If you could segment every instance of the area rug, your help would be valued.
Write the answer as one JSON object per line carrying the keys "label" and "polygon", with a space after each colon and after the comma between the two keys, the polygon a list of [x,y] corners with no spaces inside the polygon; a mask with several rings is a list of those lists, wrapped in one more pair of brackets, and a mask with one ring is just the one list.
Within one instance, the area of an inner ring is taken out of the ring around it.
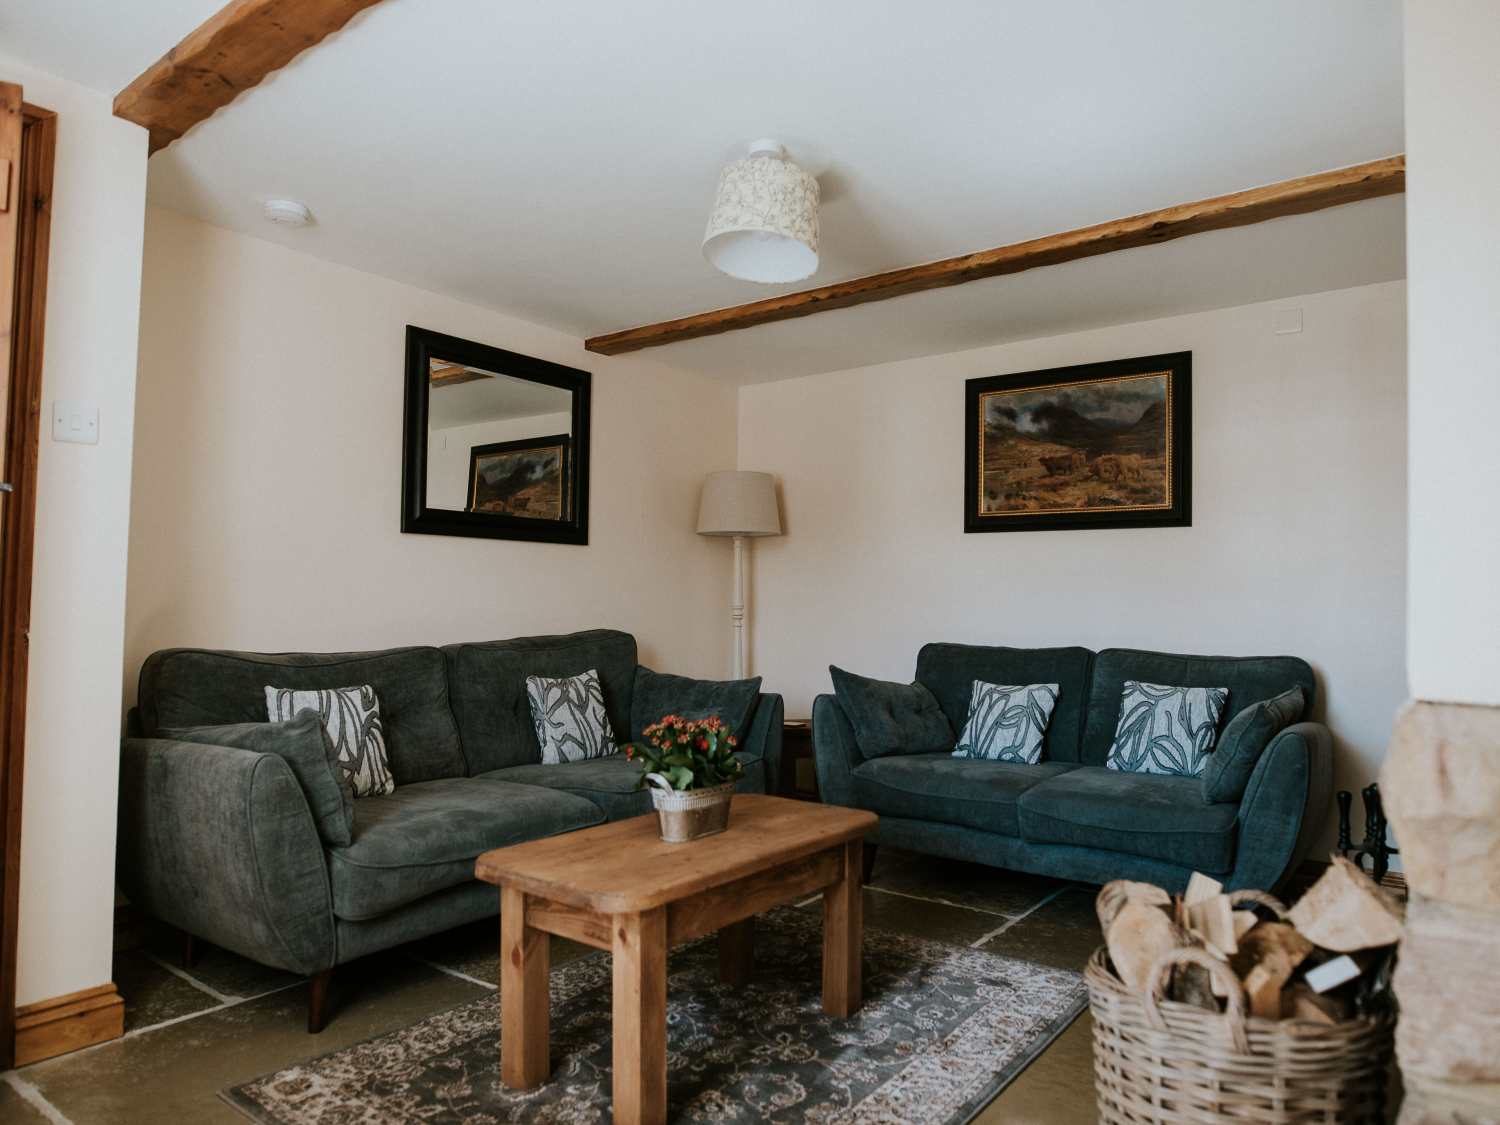
{"label": "area rug", "polygon": [[[821,1012],[821,916],[784,907],[757,920],[754,978],[747,987],[720,985],[715,938],[684,945],[670,956],[668,985],[669,1119],[675,1122],[871,1123],[961,1125],[972,1118],[1076,1017],[1087,1001],[1082,975],[884,930],[866,929],[863,965],[865,1007],[848,1021]],[[406,1028],[231,1088],[222,1097],[253,1120],[276,1125],[383,1125],[387,1123],[608,1123],[611,1109],[611,964],[605,953],[564,964],[551,973],[551,1079],[533,1092],[510,1091],[499,1083],[497,997],[487,996],[422,1020]]]}

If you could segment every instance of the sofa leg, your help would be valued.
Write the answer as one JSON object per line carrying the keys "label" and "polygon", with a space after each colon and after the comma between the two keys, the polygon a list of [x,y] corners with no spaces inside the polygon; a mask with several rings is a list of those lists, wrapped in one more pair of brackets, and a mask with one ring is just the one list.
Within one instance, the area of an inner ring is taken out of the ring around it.
{"label": "sofa leg", "polygon": [[328,998],[329,986],[333,970],[331,968],[317,973],[309,978],[308,1031],[311,1035],[319,1033],[326,1027],[328,1013]]}
{"label": "sofa leg", "polygon": [[183,930],[181,936],[181,967],[186,970],[194,968],[198,961],[200,952],[197,946],[195,936]]}
{"label": "sofa leg", "polygon": [[866,841],[863,848],[862,877],[862,884],[869,884],[872,878],[878,849],[878,844]]}

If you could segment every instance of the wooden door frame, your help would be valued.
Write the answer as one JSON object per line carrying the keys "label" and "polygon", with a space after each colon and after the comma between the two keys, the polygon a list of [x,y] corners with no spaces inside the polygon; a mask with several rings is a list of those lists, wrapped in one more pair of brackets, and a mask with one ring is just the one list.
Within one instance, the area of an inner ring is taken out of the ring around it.
{"label": "wooden door frame", "polygon": [[43,347],[57,120],[55,112],[23,103],[22,156],[13,199],[21,217],[17,251],[16,287],[9,418],[0,421],[9,427],[2,478],[14,484],[14,491],[4,502],[3,556],[0,560],[0,850],[4,861],[0,871],[0,1070],[11,1066],[14,1055],[23,765],[38,453],[40,436]]}

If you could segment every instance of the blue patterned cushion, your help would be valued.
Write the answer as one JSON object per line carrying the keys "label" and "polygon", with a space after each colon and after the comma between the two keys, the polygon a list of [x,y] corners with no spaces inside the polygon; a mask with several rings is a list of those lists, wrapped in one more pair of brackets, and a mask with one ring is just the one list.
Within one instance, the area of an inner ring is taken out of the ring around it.
{"label": "blue patterned cushion", "polygon": [[1059,692],[1058,684],[1016,685],[999,685],[974,680],[967,718],[952,756],[1035,765],[1040,760],[1044,735]]}
{"label": "blue patterned cushion", "polygon": [[317,713],[334,748],[339,768],[348,780],[355,798],[388,795],[395,792],[396,785],[389,765],[377,695],[373,687],[368,685],[322,690],[297,690],[266,685],[264,689],[269,720],[273,722],[286,722],[305,709]]}
{"label": "blue patterned cushion", "polygon": [[1112,770],[1196,777],[1204,771],[1205,759],[1214,746],[1220,716],[1229,694],[1226,687],[1174,687],[1128,680],[1123,682],[1120,715],[1105,767]]}
{"label": "blue patterned cushion", "polygon": [[529,675],[526,680],[527,697],[544,764],[556,764],[603,757],[617,753],[617,746],[604,705],[602,687],[596,670],[592,669],[575,676],[555,678]]}

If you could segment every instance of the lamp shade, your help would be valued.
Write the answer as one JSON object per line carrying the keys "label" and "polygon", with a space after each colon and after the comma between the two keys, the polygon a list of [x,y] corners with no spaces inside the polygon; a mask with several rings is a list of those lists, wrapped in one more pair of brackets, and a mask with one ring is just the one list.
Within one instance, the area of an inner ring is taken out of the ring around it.
{"label": "lamp shade", "polygon": [[798,281],[811,276],[817,270],[819,235],[818,221],[819,187],[815,177],[785,157],[784,149],[774,141],[753,143],[750,155],[723,167],[702,246],[705,258],[719,271],[739,279],[765,283]]}
{"label": "lamp shade", "polygon": [[699,534],[714,536],[772,536],[782,534],[773,477],[770,473],[746,471],[722,471],[709,474],[703,485],[697,529]]}

